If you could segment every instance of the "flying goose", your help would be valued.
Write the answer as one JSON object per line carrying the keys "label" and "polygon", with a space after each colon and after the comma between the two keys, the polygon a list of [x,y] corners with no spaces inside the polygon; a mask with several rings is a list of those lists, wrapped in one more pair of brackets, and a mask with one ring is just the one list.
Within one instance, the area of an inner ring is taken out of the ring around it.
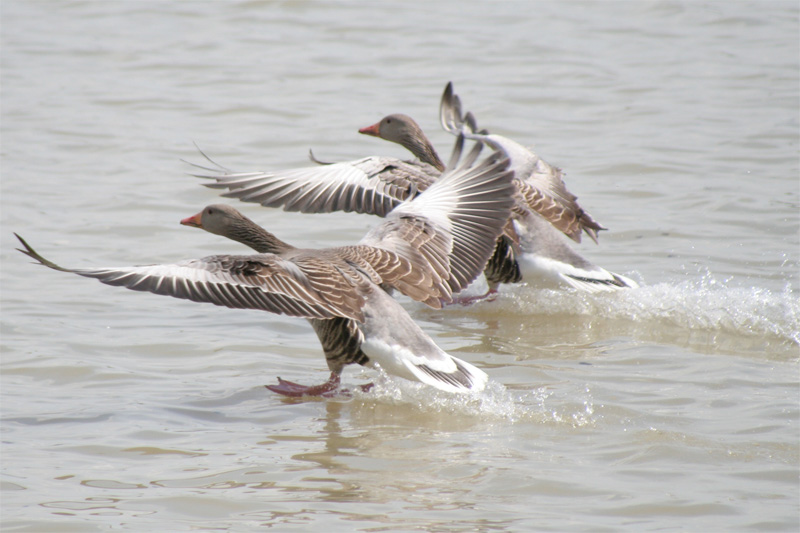
{"label": "flying goose", "polygon": [[309,319],[321,342],[331,374],[327,383],[309,387],[282,380],[268,389],[289,396],[337,394],[343,367],[352,363],[381,368],[389,374],[418,381],[451,393],[483,390],[489,377],[481,370],[442,351],[384,289],[396,289],[414,299],[437,308],[479,275],[509,214],[513,187],[506,160],[495,154],[475,164],[480,144],[455,168],[461,150],[457,142],[450,169],[423,194],[393,210],[356,245],[318,250],[297,248],[277,238],[228,205],[211,205],[180,223],[233,239],[258,251],[256,255],[217,255],[170,264],[127,267],[67,269],[47,260],[17,235],[24,248],[19,250],[49,268],[96,279],[109,285],[234,308],[254,309]]}
{"label": "flying goose", "polygon": [[[514,204],[511,216],[484,271],[489,287],[489,295],[495,292],[499,284],[523,281],[546,286],[566,285],[588,292],[607,291],[639,286],[633,280],[599,267],[578,254],[561,237],[562,232],[578,243],[583,230],[596,242],[596,232],[603,228],[577,204],[576,197],[566,190],[560,171],[514,141],[478,130],[473,115],[462,116],[460,100],[453,92],[452,83],[448,83],[442,97],[440,116],[443,126],[452,133],[483,140],[504,151],[516,167]],[[227,190],[222,196],[305,213],[340,211],[374,214],[382,217],[395,206],[423,191],[437,179],[441,161],[428,138],[412,118],[401,114],[392,114],[358,132],[401,144],[418,157],[420,161],[404,161],[394,158],[370,157],[354,161],[270,172],[234,172],[222,167],[200,152],[215,168],[197,166],[208,172],[196,176],[215,180],[207,187]]]}

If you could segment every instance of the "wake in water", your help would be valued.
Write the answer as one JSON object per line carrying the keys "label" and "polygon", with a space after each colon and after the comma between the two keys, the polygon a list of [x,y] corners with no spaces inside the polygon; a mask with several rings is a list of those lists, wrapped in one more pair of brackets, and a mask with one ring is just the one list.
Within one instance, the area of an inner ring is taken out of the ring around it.
{"label": "wake in water", "polygon": [[[719,353],[787,361],[800,360],[800,301],[789,285],[781,293],[758,287],[732,287],[730,282],[717,280],[711,273],[671,284],[666,282],[613,293],[589,294],[572,290],[540,289],[517,285],[503,289],[496,300],[465,307],[452,305],[445,312],[449,315],[497,324],[516,322],[522,335],[516,338],[504,330],[491,330],[488,336],[506,336],[513,347],[509,352],[523,357],[541,339],[535,329],[560,322],[565,349],[582,361],[585,353],[569,346],[606,345],[610,338],[629,337],[639,342],[681,346],[700,353]],[[594,425],[604,416],[596,413],[593,392],[580,380],[545,384],[524,390],[513,385],[506,387],[493,378],[483,393],[468,395],[452,395],[400,379],[380,378],[369,392],[356,392],[354,396],[364,408],[375,410],[408,407],[408,419],[436,425],[533,422],[548,425],[581,427]],[[444,320],[443,328],[451,327],[452,320]],[[588,330],[589,337],[581,337]]]}
{"label": "wake in water", "polygon": [[[545,385],[530,389],[508,388],[495,380],[490,380],[485,390],[472,394],[450,394],[416,383],[383,375],[368,392],[355,391],[352,397],[360,406],[375,410],[390,408],[394,417],[406,406],[409,417],[417,422],[440,425],[445,424],[464,426],[489,423],[514,424],[520,422],[531,422],[558,426],[565,425],[579,427],[595,424],[594,403],[591,391],[582,385],[561,383],[557,386]],[[368,377],[374,377],[374,372],[370,372]]]}
{"label": "wake in water", "polygon": [[554,350],[560,350],[558,357],[573,358],[577,347],[602,346],[610,342],[639,342],[679,347],[696,353],[725,354],[781,361],[800,361],[800,299],[796,290],[788,283],[779,291],[757,286],[742,286],[740,279],[720,279],[708,271],[672,282],[663,282],[615,292],[590,294],[572,289],[539,288],[521,284],[503,286],[495,301],[483,301],[471,306],[449,306],[443,312],[448,316],[440,316],[417,309],[416,316],[425,315],[431,322],[442,323],[442,330],[458,329],[466,337],[483,330],[487,350],[493,349],[522,358],[554,357]]}
{"label": "wake in water", "polygon": [[[455,324],[465,323],[464,331],[468,332],[478,324],[493,325],[476,334],[475,339],[491,338],[493,343],[485,349],[506,357],[560,359],[564,357],[548,347],[530,357],[532,347],[555,341],[569,359],[586,365],[587,345],[600,345],[600,352],[624,337],[640,343],[680,346],[699,353],[716,353],[788,361],[800,361],[800,301],[790,286],[779,292],[757,287],[734,287],[708,273],[701,276],[672,284],[667,282],[611,293],[589,294],[572,290],[540,289],[519,285],[503,288],[497,300],[466,306],[451,306],[442,311],[428,312],[419,306],[413,313],[441,319],[442,328],[449,331]],[[596,405],[593,393],[581,379],[540,383],[526,389],[516,385],[503,386],[498,378],[492,378],[482,393],[457,395],[434,390],[421,384],[380,375],[377,380],[374,370],[364,371],[362,376],[350,375],[347,380],[350,387],[362,379],[376,383],[369,391],[354,390],[352,396],[331,400],[351,403],[358,416],[378,416],[387,409],[386,416],[406,418],[409,424],[433,425],[440,429],[464,429],[474,425],[528,422],[554,426],[591,427],[604,417],[602,405]],[[542,341],[541,329],[555,328],[555,337]],[[471,344],[466,353],[474,350]]]}
{"label": "wake in water", "polygon": [[567,289],[540,289],[518,285],[505,288],[497,300],[464,309],[469,314],[519,315],[533,317],[537,320],[580,318],[589,321],[588,328],[599,328],[611,336],[625,335],[650,339],[664,337],[666,343],[680,331],[684,335],[702,336],[709,345],[705,351],[723,352],[730,348],[733,353],[763,351],[766,356],[787,359],[800,358],[800,298],[788,283],[781,293],[758,287],[736,287],[726,280],[720,281],[710,272],[699,277],[674,283],[664,282],[611,293],[589,294]]}

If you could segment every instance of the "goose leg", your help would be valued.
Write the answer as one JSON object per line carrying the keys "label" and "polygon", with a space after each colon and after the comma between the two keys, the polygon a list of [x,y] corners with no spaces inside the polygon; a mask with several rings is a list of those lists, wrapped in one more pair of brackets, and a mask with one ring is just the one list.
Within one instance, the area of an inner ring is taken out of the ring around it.
{"label": "goose leg", "polygon": [[340,373],[332,372],[328,381],[320,385],[312,386],[306,386],[278,378],[278,385],[266,385],[266,388],[276,393],[291,397],[312,396],[321,396],[328,397],[333,396],[339,387],[340,383]]}
{"label": "goose leg", "polygon": [[463,306],[467,306],[477,302],[485,300],[489,301],[493,301],[497,296],[499,294],[497,288],[490,288],[486,293],[482,295],[470,296],[457,296],[453,298],[451,304],[459,304]]}
{"label": "goose leg", "polygon": [[[290,397],[312,396],[331,397],[339,395],[348,395],[349,391],[345,389],[339,390],[340,380],[340,373],[332,372],[328,381],[320,385],[312,386],[306,386],[278,378],[278,385],[266,385],[265,387],[270,390],[279,394]],[[358,387],[364,392],[369,391],[374,385],[372,382]]]}

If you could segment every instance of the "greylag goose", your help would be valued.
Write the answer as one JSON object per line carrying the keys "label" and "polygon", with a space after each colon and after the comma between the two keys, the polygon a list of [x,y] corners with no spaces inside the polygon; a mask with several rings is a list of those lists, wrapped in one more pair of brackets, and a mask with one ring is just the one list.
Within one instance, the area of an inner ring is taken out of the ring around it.
{"label": "greylag goose", "polygon": [[[227,190],[222,196],[303,213],[327,212],[341,210],[385,216],[393,207],[426,189],[438,176],[437,169],[442,164],[430,141],[415,121],[406,115],[392,114],[358,132],[401,144],[421,160],[414,162],[390,158],[371,157],[349,162],[271,172],[233,172],[220,166],[202,153],[216,168],[199,167],[209,172],[196,176],[215,180],[208,187]],[[603,228],[577,204],[576,197],[566,190],[559,170],[551,166],[518,144],[499,136],[488,136],[490,141],[517,159],[518,171],[529,177],[525,182],[515,177],[515,202],[511,217],[484,271],[491,295],[501,283],[528,282],[535,285],[555,286],[566,285],[588,292],[608,291],[637,286],[634,281],[593,264],[573,250],[560,236],[562,231],[578,242],[583,230],[596,241],[596,231]],[[442,97],[440,115],[448,130],[455,133],[460,127],[470,137],[487,136],[486,132],[475,132],[474,117],[470,114],[462,119],[460,103],[449,82]]]}
{"label": "greylag goose", "polygon": [[483,371],[442,351],[384,289],[394,289],[436,308],[479,275],[511,210],[513,187],[506,160],[495,154],[474,165],[479,145],[459,167],[444,173],[441,179],[412,201],[403,203],[356,245],[320,250],[296,249],[260,227],[229,206],[213,205],[180,222],[235,240],[256,249],[257,255],[218,255],[171,264],[128,267],[67,269],[44,258],[20,237],[24,253],[46,267],[96,279],[110,285],[229,307],[261,310],[309,319],[322,344],[331,374],[327,383],[309,387],[282,380],[267,388],[288,396],[336,394],[344,366],[354,363],[383,369],[386,373],[417,381],[451,392],[480,391],[489,379]]}

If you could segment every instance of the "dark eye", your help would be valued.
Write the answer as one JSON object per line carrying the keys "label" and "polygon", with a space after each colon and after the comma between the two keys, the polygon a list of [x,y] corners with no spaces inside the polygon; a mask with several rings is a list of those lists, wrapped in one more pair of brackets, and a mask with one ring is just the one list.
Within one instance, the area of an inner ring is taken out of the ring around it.
{"label": "dark eye", "polygon": [[214,214],[214,210],[213,208],[209,208],[207,211],[208,214],[210,215]]}

